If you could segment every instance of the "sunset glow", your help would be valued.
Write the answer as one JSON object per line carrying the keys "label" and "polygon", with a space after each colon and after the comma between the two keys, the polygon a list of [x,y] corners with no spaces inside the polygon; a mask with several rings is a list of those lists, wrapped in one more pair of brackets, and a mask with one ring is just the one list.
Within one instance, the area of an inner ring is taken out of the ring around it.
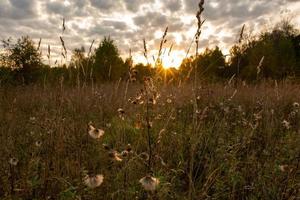
{"label": "sunset glow", "polygon": [[[118,47],[122,58],[126,58],[130,48],[135,62],[148,63],[143,57],[143,38],[147,41],[149,53],[149,62],[153,61],[151,57],[157,55],[160,41],[166,27],[168,27],[167,42],[163,48],[168,49],[173,43],[174,49],[170,55],[164,55],[163,62],[166,68],[179,66],[186,53],[185,53],[193,38],[196,30],[196,19],[195,15],[197,8],[194,0],[168,0],[164,1],[154,0],[147,1],[143,0],[90,0],[74,1],[66,0],[62,1],[54,0],[49,1],[43,0],[25,0],[19,1],[5,0],[0,2],[0,39],[7,39],[8,37],[17,38],[23,35],[28,35],[37,42],[42,38],[41,48],[44,60],[48,60],[46,56],[48,45],[52,47],[52,62],[61,56],[59,36],[63,36],[66,41],[66,47],[69,54],[76,48],[84,46],[87,51],[91,43],[95,39],[94,49],[105,36],[110,36]],[[248,32],[257,32],[269,25],[277,22],[284,17],[289,17],[297,27],[300,23],[300,17],[296,14],[300,12],[300,3],[296,1],[285,0],[263,1],[244,1],[230,0],[222,1],[212,0],[205,4],[204,17],[205,21],[200,40],[200,52],[206,47],[213,47],[217,45],[223,50],[228,52],[228,48],[236,42],[239,29],[244,23]],[[64,17],[66,29],[63,34],[61,30]],[[15,25],[7,27],[11,22]],[[275,8],[279,12],[272,12]]]}
{"label": "sunset glow", "polygon": [[300,88],[300,0],[0,0],[0,129],[1,135],[0,150],[0,199],[128,199],[158,199],[162,200],[177,199],[229,199],[295,199],[299,196]]}

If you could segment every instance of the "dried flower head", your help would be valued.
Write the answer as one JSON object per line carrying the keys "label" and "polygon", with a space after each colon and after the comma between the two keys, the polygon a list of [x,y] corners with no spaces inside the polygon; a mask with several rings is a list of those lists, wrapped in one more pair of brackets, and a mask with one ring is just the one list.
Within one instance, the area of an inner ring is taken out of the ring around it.
{"label": "dried flower head", "polygon": [[290,129],[291,128],[290,124],[287,120],[283,120],[282,123],[282,125],[285,127],[283,128]]}
{"label": "dried flower head", "polygon": [[288,170],[288,165],[279,165],[279,167],[280,171],[284,172]]}
{"label": "dried flower head", "polygon": [[116,161],[121,162],[122,162],[123,159],[121,157],[122,155],[116,151],[115,150],[111,150],[108,155],[109,155],[109,157]]}
{"label": "dried flower head", "polygon": [[105,150],[109,151],[111,149],[109,145],[104,143],[102,145]]}
{"label": "dried flower head", "polygon": [[125,120],[125,113],[124,109],[120,108],[116,111],[119,113],[119,117],[123,120]]}
{"label": "dried flower head", "polygon": [[126,150],[125,150],[121,152],[121,156],[123,157],[127,157],[129,154],[130,153]]}
{"label": "dried flower head", "polygon": [[167,101],[168,104],[171,104],[172,103],[172,99],[168,98]]}
{"label": "dried flower head", "polygon": [[42,143],[41,141],[36,141],[35,144],[36,147],[41,147]]}
{"label": "dried flower head", "polygon": [[13,166],[16,166],[18,164],[19,160],[17,158],[13,157],[9,159],[9,164]]}
{"label": "dried flower head", "polygon": [[104,130],[100,129],[96,129],[95,127],[90,124],[89,123],[89,128],[88,132],[91,137],[95,139],[99,139],[100,138],[104,135]]}
{"label": "dried flower head", "polygon": [[292,107],[299,108],[299,103],[298,102],[294,102],[293,105],[294,106]]}
{"label": "dried flower head", "polygon": [[83,180],[84,184],[88,187],[93,189],[94,188],[98,187],[103,183],[104,177],[104,176],[100,174],[101,175],[90,176],[86,175]]}
{"label": "dried flower head", "polygon": [[125,114],[125,113],[124,109],[120,108],[117,110],[119,114]]}
{"label": "dried flower head", "polygon": [[159,179],[156,178],[149,175],[148,175],[144,177],[139,180],[139,181],[142,185],[145,190],[148,191],[155,191],[158,186],[160,182]]}
{"label": "dried flower head", "polygon": [[297,113],[296,111],[293,111],[288,115],[292,118],[296,117]]}
{"label": "dried flower head", "polygon": [[128,153],[132,152],[132,149],[131,144],[127,144],[126,149],[126,151],[130,152]]}

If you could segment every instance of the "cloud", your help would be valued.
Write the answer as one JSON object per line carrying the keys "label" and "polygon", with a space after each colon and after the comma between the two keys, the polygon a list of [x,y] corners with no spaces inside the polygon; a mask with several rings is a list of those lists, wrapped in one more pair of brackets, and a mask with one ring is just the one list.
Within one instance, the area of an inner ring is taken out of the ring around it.
{"label": "cloud", "polygon": [[140,27],[147,27],[145,26],[156,28],[154,27],[158,27],[165,26],[167,22],[167,16],[163,14],[160,12],[149,12],[144,15],[137,16],[133,18],[134,24]]}
{"label": "cloud", "polygon": [[54,0],[56,1],[51,1],[41,0],[43,8],[47,14],[52,14],[61,16],[69,18],[81,16],[87,16],[91,13],[87,11],[87,8],[89,5],[87,1],[88,0],[83,0],[63,1]]}
{"label": "cloud", "polygon": [[66,6],[65,7],[64,2],[60,1],[51,1],[47,2],[45,6],[46,6],[46,12],[50,14],[58,14],[64,16],[65,16],[72,12],[72,7],[68,6]]}
{"label": "cloud", "polygon": [[[66,40],[66,46],[71,50],[82,45],[88,48],[91,41],[95,39],[98,44],[104,36],[111,36],[116,42],[122,53],[128,55],[128,48],[140,55],[143,50],[143,39],[144,37],[149,45],[149,49],[153,49],[159,46],[161,36],[167,26],[169,27],[166,46],[170,46],[172,42],[175,44],[174,49],[185,51],[190,44],[195,32],[196,24],[197,1],[193,0],[0,0],[0,39],[4,39],[10,36],[17,37],[24,35],[28,35],[36,41],[40,38],[44,38],[42,44],[46,46],[50,44],[55,51],[59,52],[60,46],[59,36],[62,36],[62,18],[66,19],[66,30],[63,35]],[[201,46],[210,45],[208,46],[221,45],[224,47],[228,47],[234,43],[238,33],[243,24],[246,23],[246,30],[252,29],[256,31],[268,24],[275,23],[283,14],[296,15],[294,19],[295,24],[300,24],[298,13],[300,12],[300,4],[299,0],[274,0],[270,1],[266,0],[205,0],[203,18],[206,19],[201,37]],[[291,12],[282,12],[288,10]]]}
{"label": "cloud", "polygon": [[110,11],[114,9],[119,9],[122,5],[120,1],[121,0],[89,0],[92,6],[99,9],[101,11],[105,12]]}
{"label": "cloud", "polygon": [[0,17],[2,18],[20,20],[25,19],[32,18],[36,16],[36,1],[34,0],[21,0],[23,1],[15,0],[1,0],[0,3]]}
{"label": "cloud", "polygon": [[164,6],[163,7],[171,11],[171,12],[175,12],[180,10],[181,9],[183,5],[182,0],[166,0],[162,2]]}
{"label": "cloud", "polygon": [[112,27],[117,30],[125,30],[127,28],[127,24],[125,22],[119,21],[109,20],[105,20],[101,23],[105,26],[107,26]]}
{"label": "cloud", "polygon": [[123,4],[124,2],[125,7],[128,11],[135,12],[139,11],[139,10],[141,6],[146,4],[147,2],[147,4],[152,3],[155,1],[153,0],[123,0]]}

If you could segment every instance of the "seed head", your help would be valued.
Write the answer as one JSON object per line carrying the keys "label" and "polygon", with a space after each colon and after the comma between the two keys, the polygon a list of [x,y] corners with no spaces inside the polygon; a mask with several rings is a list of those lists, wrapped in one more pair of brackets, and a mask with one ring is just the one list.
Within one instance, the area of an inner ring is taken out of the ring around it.
{"label": "seed head", "polygon": [[298,102],[294,102],[293,105],[294,106],[292,107],[299,108],[299,103]]}
{"label": "seed head", "polygon": [[290,129],[291,128],[290,124],[287,120],[283,120],[282,123],[282,125],[285,127],[283,128]]}
{"label": "seed head", "polygon": [[117,110],[119,114],[125,114],[125,111],[121,108],[120,108]]}
{"label": "seed head", "polygon": [[116,161],[121,162],[122,162],[123,159],[121,158],[121,154],[114,150],[111,150],[108,155],[109,155],[109,157]]}
{"label": "seed head", "polygon": [[121,108],[120,108],[116,111],[119,113],[119,117],[123,120],[125,120],[125,111]]}
{"label": "seed head", "polygon": [[36,117],[31,117],[28,119],[32,122],[36,121]]}
{"label": "seed head", "polygon": [[100,129],[96,129],[95,127],[90,124],[89,123],[89,128],[88,132],[91,137],[95,139],[99,139],[100,138],[104,135],[104,130]]}
{"label": "seed head", "polygon": [[108,151],[109,149],[110,151],[110,148],[108,144],[102,143],[104,144],[102,144],[104,149]]}
{"label": "seed head", "polygon": [[129,153],[127,150],[125,150],[121,152],[121,156],[123,157],[127,157]]}
{"label": "seed head", "polygon": [[168,104],[171,104],[172,103],[172,99],[168,98],[167,101]]}
{"label": "seed head", "polygon": [[159,179],[156,178],[149,175],[148,175],[144,177],[139,180],[139,181],[142,185],[145,190],[148,191],[155,191],[158,186],[160,182]]}
{"label": "seed head", "polygon": [[16,166],[18,164],[19,160],[17,158],[13,157],[9,159],[9,164],[13,165],[11,166]]}
{"label": "seed head", "polygon": [[35,144],[37,147],[41,147],[42,143],[41,141],[36,141]]}
{"label": "seed head", "polygon": [[83,180],[84,184],[88,187],[93,189],[100,186],[103,182],[104,178],[104,176],[100,174],[101,175],[91,176],[86,175]]}
{"label": "seed head", "polygon": [[279,167],[280,171],[284,172],[288,170],[288,165],[279,165]]}
{"label": "seed head", "polygon": [[128,151],[130,153],[132,150],[131,144],[127,144],[126,151]]}

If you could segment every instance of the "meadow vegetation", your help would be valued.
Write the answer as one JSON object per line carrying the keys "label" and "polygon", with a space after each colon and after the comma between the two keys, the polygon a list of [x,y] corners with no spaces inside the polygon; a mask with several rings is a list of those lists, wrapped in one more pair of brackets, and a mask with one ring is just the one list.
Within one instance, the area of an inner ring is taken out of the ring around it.
{"label": "meadow vegetation", "polygon": [[[300,178],[299,174],[300,138],[299,87],[298,85],[267,83],[257,86],[241,86],[236,89],[232,86],[218,84],[214,85],[204,85],[196,89],[196,99],[194,97],[191,85],[187,84],[180,87],[166,86],[158,87],[160,97],[153,103],[146,100],[144,95],[140,93],[141,85],[135,84],[128,87],[124,84],[102,84],[94,88],[88,87],[76,88],[63,86],[58,88],[32,86],[1,89],[0,112],[1,138],[0,197],[5,199],[147,199],[188,199],[189,191],[192,199],[295,199],[299,198]],[[160,183],[155,191],[146,193],[138,181],[149,173],[159,179]],[[101,173],[104,177],[102,185],[93,189],[86,186],[83,180],[86,175],[94,176]],[[90,121],[94,127],[104,130],[104,136],[92,137],[88,132]],[[149,160],[148,131],[150,132],[151,148],[151,169],[149,170]],[[11,163],[14,158],[17,163]],[[197,103],[197,110],[193,109]]]}
{"label": "meadow vegetation", "polygon": [[[201,17],[204,10],[202,0],[197,14],[198,28],[195,36],[196,50],[195,55],[185,58],[179,69],[164,69],[161,62],[165,52],[172,50],[164,48],[169,28],[165,29],[154,65],[134,64],[130,55],[124,62],[121,58],[117,47],[111,37],[105,37],[93,52],[94,41],[87,52],[84,48],[75,49],[68,64],[60,64],[58,60],[52,68],[43,62],[40,50],[41,40],[37,45],[28,37],[23,37],[14,42],[10,39],[2,41],[5,49],[0,55],[0,152],[0,199],[104,199],[142,199],[273,199],[300,199],[300,89],[298,81],[300,73],[300,62],[299,31],[285,21],[271,30],[266,31],[254,37],[245,34],[243,26],[238,42],[231,48],[230,59],[217,47],[198,52],[201,29],[204,22]],[[68,55],[63,38],[60,37],[62,48],[62,59],[67,59]],[[144,57],[149,60],[147,44],[144,39]],[[51,49],[49,45],[47,55],[50,64]]]}

